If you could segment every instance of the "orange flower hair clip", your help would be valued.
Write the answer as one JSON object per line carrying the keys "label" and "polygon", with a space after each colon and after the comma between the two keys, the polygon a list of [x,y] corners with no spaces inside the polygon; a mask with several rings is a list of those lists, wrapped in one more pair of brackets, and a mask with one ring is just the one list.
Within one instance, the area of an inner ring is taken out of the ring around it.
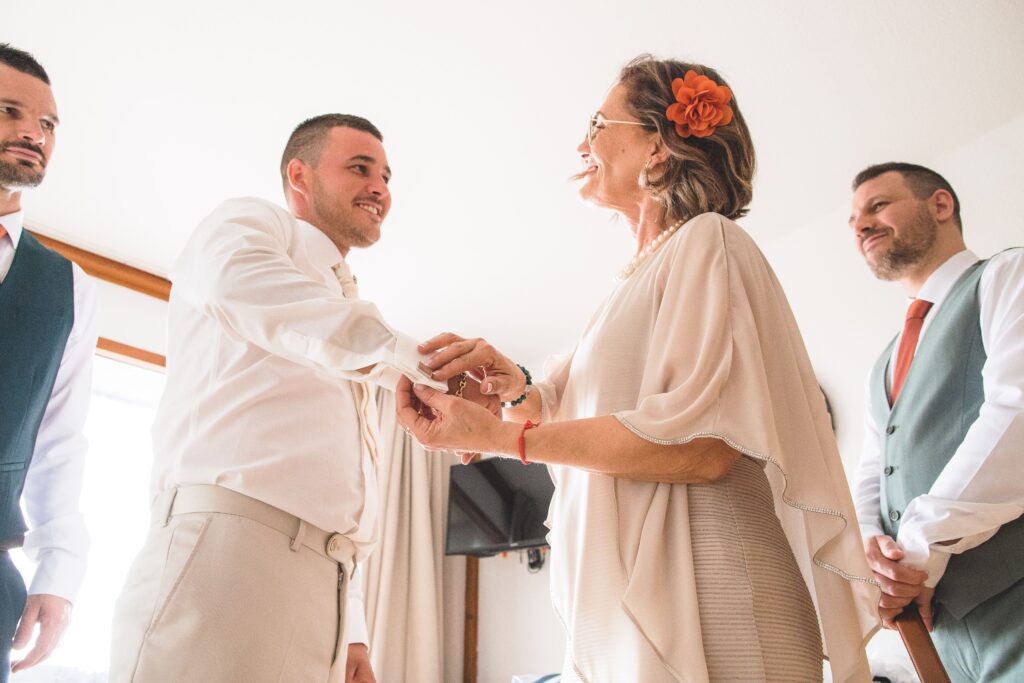
{"label": "orange flower hair clip", "polygon": [[666,111],[666,117],[674,123],[677,134],[684,138],[692,136],[703,138],[713,135],[717,128],[729,124],[733,118],[732,108],[728,104],[732,98],[731,90],[726,86],[718,84],[706,76],[697,74],[694,70],[689,70],[683,78],[675,78],[672,83],[672,91],[677,101],[669,106]]}

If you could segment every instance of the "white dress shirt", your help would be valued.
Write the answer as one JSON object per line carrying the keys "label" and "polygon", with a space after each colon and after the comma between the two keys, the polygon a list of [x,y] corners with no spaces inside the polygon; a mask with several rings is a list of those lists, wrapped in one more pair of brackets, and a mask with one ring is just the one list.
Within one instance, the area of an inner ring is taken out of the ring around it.
{"label": "white dress shirt", "polygon": [[[982,371],[984,398],[979,415],[927,494],[914,498],[904,511],[897,540],[905,550],[904,562],[924,569],[930,573],[926,585],[933,588],[945,571],[950,555],[962,553],[987,541],[1003,525],[1024,514],[1024,249],[1014,248],[991,257],[979,282],[981,336],[987,358]],[[871,411],[869,379],[864,448],[858,469],[854,494],[862,536],[883,535],[880,515],[881,433]],[[920,342],[954,283],[979,258],[968,249],[951,257],[930,276],[918,294],[918,298],[934,302],[922,326]]]}
{"label": "white dress shirt", "polygon": [[[216,484],[271,504],[327,531],[345,534],[357,547],[357,561],[369,554],[377,540],[376,423],[371,384],[393,389],[401,373],[446,392],[446,384],[432,381],[416,368],[423,358],[416,350],[416,342],[387,325],[375,305],[342,292],[349,270],[337,248],[326,235],[278,206],[259,198],[228,199],[200,224],[172,270],[166,386],[153,428],[154,446],[153,495],[186,484]],[[351,642],[367,642],[359,582],[352,581],[348,625]],[[354,296],[354,282],[345,286]],[[374,366],[367,375],[359,369]]]}
{"label": "white dress shirt", "polygon": [[[53,594],[73,602],[76,598],[84,576],[89,540],[79,505],[87,443],[82,430],[87,415],[92,385],[92,365],[98,334],[97,287],[76,264],[72,264],[73,284],[74,320],[37,438],[32,460],[27,473],[22,499],[29,529],[25,536],[23,552],[38,565],[28,590],[29,594]],[[6,279],[22,236],[24,212],[0,216],[0,222],[9,234],[0,239],[0,282]]]}

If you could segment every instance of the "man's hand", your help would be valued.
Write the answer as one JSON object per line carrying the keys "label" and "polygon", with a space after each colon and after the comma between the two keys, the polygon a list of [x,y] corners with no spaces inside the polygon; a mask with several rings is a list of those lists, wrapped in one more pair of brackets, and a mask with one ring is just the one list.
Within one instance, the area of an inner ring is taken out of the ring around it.
{"label": "man's hand", "polygon": [[28,647],[37,623],[39,628],[34,647],[24,658],[13,663],[11,668],[12,672],[22,671],[30,668],[49,657],[56,647],[70,620],[72,605],[65,599],[54,595],[44,594],[36,594],[27,596],[26,604],[13,641],[13,649],[19,650]]}
{"label": "man's hand", "polygon": [[373,672],[368,652],[368,648],[365,644],[359,643],[353,643],[348,646],[348,650],[346,668],[345,683],[376,683],[376,679]]}
{"label": "man's hand", "polygon": [[923,619],[930,630],[932,622],[931,600],[934,590],[925,588],[923,584],[927,577],[927,572],[899,563],[904,557],[903,549],[890,537],[883,534],[864,539],[865,552],[870,566],[882,589],[882,593],[879,605],[879,614],[883,622],[883,626],[890,629],[895,628],[893,621],[910,602],[917,602]]}
{"label": "man's hand", "polygon": [[933,632],[933,620],[934,616],[932,603],[934,598],[935,588],[922,587],[921,591],[914,601],[918,608],[920,614],[925,625],[929,632]]}

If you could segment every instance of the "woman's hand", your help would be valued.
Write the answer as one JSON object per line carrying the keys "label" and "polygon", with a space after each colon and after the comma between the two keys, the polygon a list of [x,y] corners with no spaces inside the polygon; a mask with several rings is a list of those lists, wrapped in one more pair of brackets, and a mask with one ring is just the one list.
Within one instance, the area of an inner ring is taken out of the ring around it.
{"label": "woman's hand", "polygon": [[483,339],[466,339],[451,333],[442,333],[419,345],[418,350],[425,354],[432,354],[421,366],[432,378],[443,381],[453,378],[464,372],[477,381],[482,394],[498,397],[502,401],[512,401],[518,398],[525,392],[526,384],[525,376],[518,366]]}
{"label": "woman's hand", "polygon": [[460,397],[483,407],[500,420],[502,416],[501,401],[499,397],[495,395],[483,394],[481,384],[470,376],[466,378],[466,383],[460,396],[456,393],[460,388],[463,379],[461,373],[447,380],[448,384],[448,395]]}
{"label": "woman's hand", "polygon": [[440,393],[424,385],[415,385],[404,376],[396,387],[396,410],[398,423],[421,444],[429,449],[460,451],[466,453],[498,451],[497,445],[506,437],[507,427],[495,414],[486,408],[471,401]]}
{"label": "woman's hand", "polygon": [[[474,379],[459,374],[448,380],[449,389],[447,394],[462,398],[485,408],[498,419],[502,418],[501,400],[496,396],[483,394],[480,389],[480,384]],[[477,452],[456,451],[463,464],[468,464],[481,454]],[[461,387],[461,396],[457,393]],[[465,378],[465,385],[462,384]]]}

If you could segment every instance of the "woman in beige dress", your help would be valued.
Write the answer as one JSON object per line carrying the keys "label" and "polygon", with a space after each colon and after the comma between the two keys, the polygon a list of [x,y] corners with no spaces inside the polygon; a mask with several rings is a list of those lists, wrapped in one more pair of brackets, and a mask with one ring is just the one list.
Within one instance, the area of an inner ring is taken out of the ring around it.
{"label": "woman in beige dress", "polygon": [[530,387],[524,371],[485,341],[443,334],[422,345],[435,379],[473,377],[483,394],[512,404],[499,416],[475,402],[404,383],[398,395],[399,422],[427,447],[506,455],[549,464],[556,488],[548,516],[553,603],[568,636],[563,680],[656,683],[674,681],[820,681],[826,656],[835,681],[870,680],[863,645],[877,626],[877,591],[870,583],[850,497],[823,400],[785,295],[762,253],[737,223],[751,200],[754,153],[749,132],[730,90],[717,72],[701,65],[642,57],[625,66],[578,149],[586,169],[579,175],[581,197],[622,215],[636,239],[637,253],[582,335],[573,354],[548,362],[544,381]]}

